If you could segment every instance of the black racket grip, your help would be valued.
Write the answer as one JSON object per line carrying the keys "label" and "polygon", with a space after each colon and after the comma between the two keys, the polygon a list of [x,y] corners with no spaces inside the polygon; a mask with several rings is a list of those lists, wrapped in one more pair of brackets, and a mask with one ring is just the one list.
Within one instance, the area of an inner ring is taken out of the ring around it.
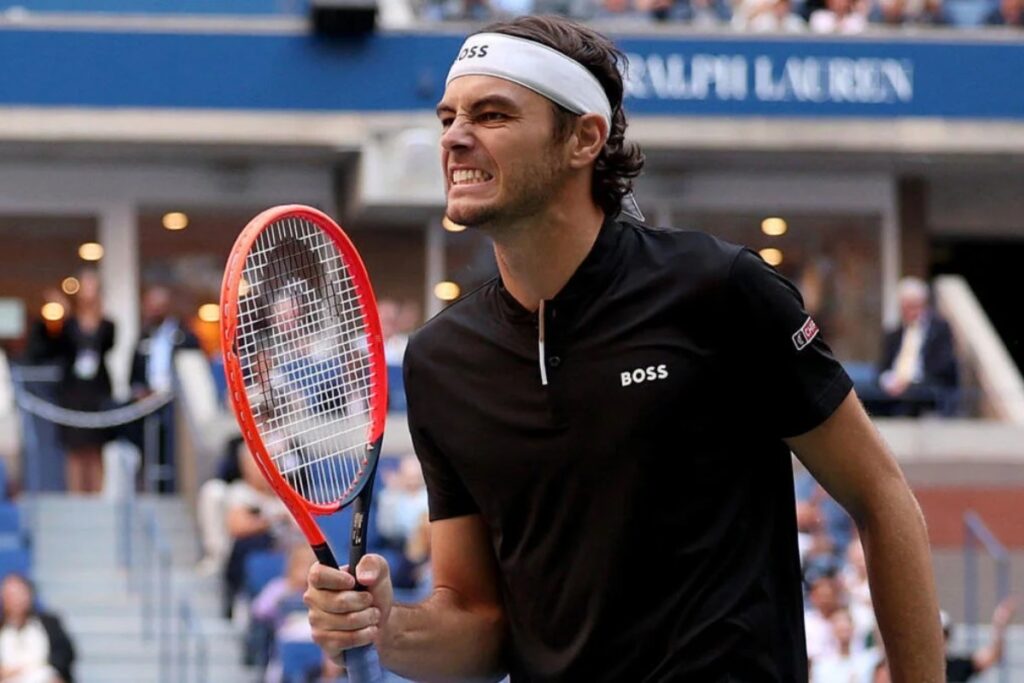
{"label": "black racket grip", "polygon": [[[339,569],[339,565],[334,554],[326,543],[311,547],[312,548],[319,563],[334,569]],[[348,572],[355,578],[355,572],[354,568],[364,553],[360,552],[356,557],[354,550],[350,555],[350,563],[348,567]],[[354,590],[361,591],[366,588],[357,582]]]}
{"label": "black racket grip", "polygon": [[[372,470],[363,486],[362,490],[352,505],[353,520],[350,539],[349,566],[350,573],[355,577],[356,567],[366,552],[366,533],[369,521],[369,511],[373,490],[374,481],[376,472]],[[366,589],[356,581],[356,590],[364,590]]]}
{"label": "black racket grip", "polygon": [[312,546],[312,548],[319,563],[334,569],[338,569],[339,566],[334,554],[326,542],[321,544]]}

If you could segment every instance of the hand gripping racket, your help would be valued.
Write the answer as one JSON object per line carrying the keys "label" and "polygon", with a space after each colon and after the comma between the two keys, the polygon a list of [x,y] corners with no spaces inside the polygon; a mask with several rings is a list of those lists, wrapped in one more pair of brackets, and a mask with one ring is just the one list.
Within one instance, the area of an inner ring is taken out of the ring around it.
{"label": "hand gripping racket", "polygon": [[[367,525],[375,471],[381,446],[387,405],[386,368],[381,330],[375,298],[363,263],[348,237],[328,216],[310,207],[294,205],[274,207],[256,216],[239,235],[229,256],[221,294],[222,345],[230,399],[244,438],[264,477],[288,508],[322,564],[338,569],[336,557],[312,516],[333,514],[352,503],[353,517],[348,567],[352,574],[365,551]],[[384,679],[374,647],[368,646],[346,651],[346,667],[352,683],[378,682]]]}

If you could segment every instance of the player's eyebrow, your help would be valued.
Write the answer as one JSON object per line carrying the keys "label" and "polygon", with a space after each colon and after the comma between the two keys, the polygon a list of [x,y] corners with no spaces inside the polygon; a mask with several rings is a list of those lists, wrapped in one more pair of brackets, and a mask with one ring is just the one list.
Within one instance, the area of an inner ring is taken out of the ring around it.
{"label": "player's eyebrow", "polygon": [[[495,94],[482,97],[475,101],[467,108],[470,114],[472,114],[482,109],[492,106],[507,110],[519,111],[519,106],[515,101],[508,97],[501,95]],[[452,114],[456,109],[443,101],[437,105],[436,111],[436,115],[440,117],[445,114]]]}

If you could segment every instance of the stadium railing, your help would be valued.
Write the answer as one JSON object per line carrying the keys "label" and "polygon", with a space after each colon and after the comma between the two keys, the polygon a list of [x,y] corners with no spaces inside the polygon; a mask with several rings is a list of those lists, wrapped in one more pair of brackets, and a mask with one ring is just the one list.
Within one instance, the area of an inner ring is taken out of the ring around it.
{"label": "stadium railing", "polygon": [[[997,604],[1010,595],[1010,556],[1006,548],[997,538],[974,510],[968,510],[963,514],[964,530],[964,608],[965,622],[973,627],[968,630],[968,644],[973,648],[978,646],[976,625],[980,623],[979,618],[979,577],[977,551],[979,545],[994,561],[994,568]],[[1009,683],[1010,676],[1007,653],[1004,649],[1002,660],[999,666],[999,683]]]}
{"label": "stadium railing", "polygon": [[[162,683],[190,680],[205,683],[209,678],[206,639],[192,603],[186,595],[176,596],[172,580],[173,555],[153,505],[139,505],[132,487],[127,487],[118,505],[119,559],[126,573],[129,591],[139,597],[142,634],[143,639],[149,641],[156,640],[158,660],[158,680]],[[123,458],[120,463],[128,477],[135,471],[131,458]]]}

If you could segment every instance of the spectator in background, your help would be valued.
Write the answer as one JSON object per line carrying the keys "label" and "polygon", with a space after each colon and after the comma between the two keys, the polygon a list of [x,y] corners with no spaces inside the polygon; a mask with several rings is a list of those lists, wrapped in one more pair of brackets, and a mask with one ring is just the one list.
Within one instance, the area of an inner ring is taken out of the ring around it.
{"label": "spectator in background", "polygon": [[899,26],[911,24],[938,24],[943,22],[943,17],[941,0],[877,0],[868,17],[872,23],[893,26]]}
{"label": "spectator in background", "polygon": [[280,680],[279,664],[276,660],[276,650],[273,646],[278,632],[295,615],[304,620],[306,615],[302,598],[309,569],[317,561],[313,552],[307,543],[297,542],[290,548],[284,574],[271,580],[253,600],[250,609],[251,619],[247,641],[254,650],[249,661],[262,665],[269,661],[267,680]]}
{"label": "spectator in background", "polygon": [[[82,411],[99,411],[111,406],[112,400],[111,382],[105,359],[106,354],[114,347],[115,325],[103,315],[99,274],[95,269],[86,268],[79,275],[79,290],[76,295],[73,316],[66,320],[62,330],[64,340],[60,345],[62,355],[62,379],[58,390],[61,403],[65,408]],[[102,445],[109,440],[108,431],[63,427],[60,431],[62,441],[67,451],[66,472],[68,490],[77,493],[99,493],[103,480]]]}
{"label": "spectator in background", "polygon": [[[791,0],[743,0],[736,9],[733,15],[732,24],[734,29],[760,33],[799,33],[807,30],[807,25],[803,18],[793,12]],[[810,313],[812,308],[808,301],[807,308]],[[812,313],[816,320],[820,317]]]}
{"label": "spectator in background", "polygon": [[227,492],[230,484],[241,477],[237,454],[242,441],[240,436],[229,442],[217,468],[217,473],[200,486],[197,493],[197,522],[203,556],[198,563],[196,569],[199,574],[206,576],[222,573],[231,547],[231,539],[226,527],[227,503]]}
{"label": "spectator in background", "polygon": [[411,331],[403,328],[407,322],[403,315],[403,307],[392,299],[383,298],[378,301],[378,312],[380,317],[386,363],[388,368],[388,410],[393,411],[405,411],[406,405],[402,368],[405,351],[408,341],[408,336]]}
{"label": "spectator in background", "polygon": [[909,277],[900,281],[899,288],[901,326],[885,335],[880,365],[879,386],[889,398],[888,404],[880,406],[880,412],[901,416],[918,415],[925,409],[934,409],[942,415],[951,415],[955,412],[958,383],[958,365],[954,348],[953,336],[949,325],[929,307],[929,294],[927,285],[921,279]]}
{"label": "spectator in background", "polygon": [[827,564],[831,563],[833,544],[823,526],[821,511],[815,501],[803,500],[797,502],[796,514],[798,537],[798,544],[802,567],[806,569],[813,567],[820,567],[823,559]]}
{"label": "spectator in background", "polygon": [[827,535],[825,541],[819,541],[817,545],[821,547],[823,542],[827,542],[830,552],[839,557],[846,552],[846,548],[854,532],[854,526],[852,520],[846,512],[820,485],[805,469],[795,476],[796,501],[812,503],[819,516],[819,530]]}
{"label": "spectator in background", "polygon": [[992,26],[1008,26],[1020,28],[1024,27],[1024,0],[1000,0],[998,6],[994,8],[987,18],[985,24]]}
{"label": "spectator in background", "polygon": [[75,655],[73,646],[59,619],[55,615],[37,611],[34,590],[30,582],[20,575],[10,574],[5,577],[0,585],[0,603],[2,607],[2,620],[0,624],[0,680],[4,683],[73,683],[72,670]]}
{"label": "spectator in background", "polygon": [[841,589],[833,569],[808,574],[809,593],[808,597],[810,606],[805,612],[805,630],[808,658],[816,664],[822,658],[832,656],[839,652],[839,644],[835,636],[831,618],[843,607]]}
{"label": "spectator in background", "polygon": [[[1002,659],[1006,631],[1016,611],[1017,599],[1012,596],[1003,600],[995,609],[992,619],[992,636],[989,644],[978,649],[970,657],[954,656],[946,653],[947,680],[951,683],[965,682],[995,665]],[[944,636],[948,647],[952,624],[948,614],[943,610],[940,614]]]}
{"label": "spectator in background", "polygon": [[195,334],[185,326],[173,312],[175,301],[173,291],[168,286],[158,285],[147,288],[142,301],[142,315],[143,329],[133,357],[130,380],[132,392],[138,398],[159,391],[169,391],[173,389],[173,354],[180,349],[200,349],[199,342]]}
{"label": "spectator in background", "polygon": [[59,304],[65,312],[65,316],[55,320],[51,320],[41,317],[33,320],[29,328],[23,357],[25,362],[32,365],[51,363],[60,363],[67,353],[66,347],[67,337],[64,333],[65,324],[71,312],[71,303],[61,290],[52,287],[44,290],[42,296],[42,305],[53,303]]}
{"label": "spectator in background", "polygon": [[421,516],[417,525],[407,539],[400,559],[393,571],[392,583],[396,590],[409,591],[401,599],[416,602],[429,596],[429,592],[432,586],[431,567],[429,563],[430,555],[430,526],[428,513],[424,512]]}
{"label": "spectator in background", "polygon": [[867,14],[864,4],[864,0],[827,0],[825,8],[816,10],[810,15],[809,26],[813,33],[830,33],[851,34],[863,32],[867,26]]}
{"label": "spectator in background", "polygon": [[811,683],[859,683],[869,679],[878,661],[878,655],[874,652],[858,652],[854,650],[854,625],[850,612],[844,608],[838,608],[829,619],[837,650],[831,654],[822,656],[813,662]]}
{"label": "spectator in background", "polygon": [[646,12],[640,9],[634,0],[600,0],[594,2],[593,19],[607,20],[611,19],[618,20],[632,20],[641,19],[646,20],[647,16]]}
{"label": "spectator in background", "polygon": [[422,515],[426,513],[428,508],[426,487],[419,461],[415,455],[409,454],[402,457],[396,470],[384,473],[384,486],[378,495],[375,512],[378,532],[390,547],[403,548],[407,540],[419,525]]}
{"label": "spectator in background", "polygon": [[[130,382],[133,398],[140,399],[153,393],[171,391],[174,387],[174,373],[173,362],[174,354],[181,349],[200,349],[199,341],[195,334],[185,326],[173,312],[175,305],[174,293],[168,286],[156,285],[147,289],[142,299],[142,315],[143,329],[134,353],[130,376]],[[157,453],[151,454],[159,467],[166,468],[159,480],[158,490],[162,492],[174,491],[174,480],[173,406],[168,405],[161,414]],[[144,438],[138,435],[133,439],[140,450],[144,449]]]}
{"label": "spectator in background", "polygon": [[234,602],[243,585],[245,559],[251,552],[271,549],[284,543],[291,529],[291,519],[284,505],[272,490],[260,472],[246,445],[242,443],[238,448],[237,455],[241,478],[231,483],[226,493],[226,527],[232,543],[225,570],[224,614],[228,618],[232,617]]}
{"label": "spectator in background", "polygon": [[854,629],[854,642],[857,647],[872,645],[877,627],[868,581],[865,555],[859,538],[855,538],[847,547],[845,564],[840,577],[848,602],[848,606]]}

